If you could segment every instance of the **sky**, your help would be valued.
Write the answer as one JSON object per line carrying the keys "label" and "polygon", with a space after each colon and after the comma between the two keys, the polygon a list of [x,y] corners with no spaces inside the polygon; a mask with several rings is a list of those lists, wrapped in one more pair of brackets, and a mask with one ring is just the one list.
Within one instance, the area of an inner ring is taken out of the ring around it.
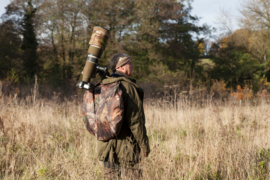
{"label": "sky", "polygon": [[[192,11],[192,15],[196,15],[201,18],[199,22],[200,26],[201,25],[205,23],[217,29],[217,33],[220,33],[219,28],[219,26],[216,19],[222,9],[223,9],[228,12],[233,16],[231,17],[236,17],[240,16],[238,9],[239,7],[239,0],[195,0],[192,4],[193,9]],[[0,0],[0,16],[5,12],[5,8],[10,2],[10,0]],[[234,30],[238,28],[236,21],[234,21],[233,26]]]}
{"label": "sky", "polygon": [[10,2],[10,0],[0,0],[0,16],[5,12],[5,8]]}
{"label": "sky", "polygon": [[191,13],[192,15],[196,15],[201,18],[199,22],[200,26],[201,25],[205,23],[217,29],[217,33],[221,33],[220,26],[220,25],[217,20],[220,15],[222,10],[227,11],[225,12],[229,13],[232,18],[232,29],[235,30],[239,28],[238,24],[236,20],[241,14],[239,13],[240,1],[241,0],[225,0],[227,1],[221,0],[195,0],[192,4],[193,9]]}

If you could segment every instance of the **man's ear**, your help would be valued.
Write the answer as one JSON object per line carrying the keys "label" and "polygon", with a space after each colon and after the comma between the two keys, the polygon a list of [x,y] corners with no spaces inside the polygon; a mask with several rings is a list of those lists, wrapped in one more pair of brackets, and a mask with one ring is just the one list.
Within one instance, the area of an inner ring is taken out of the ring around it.
{"label": "man's ear", "polygon": [[125,71],[125,66],[122,66],[117,69],[117,70],[123,72]]}
{"label": "man's ear", "polygon": [[124,70],[122,65],[121,67],[117,68],[116,70],[120,71],[121,72],[125,71]]}

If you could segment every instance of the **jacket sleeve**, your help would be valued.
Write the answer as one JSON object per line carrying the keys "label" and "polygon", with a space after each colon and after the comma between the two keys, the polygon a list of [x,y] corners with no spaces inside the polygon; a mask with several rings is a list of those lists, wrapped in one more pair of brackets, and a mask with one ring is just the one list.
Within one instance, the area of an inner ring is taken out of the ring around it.
{"label": "jacket sleeve", "polygon": [[125,118],[127,121],[131,131],[135,139],[138,143],[143,153],[147,153],[150,152],[149,142],[145,125],[145,118],[143,106],[143,103],[140,98],[135,88],[129,88],[126,95],[125,102]]}

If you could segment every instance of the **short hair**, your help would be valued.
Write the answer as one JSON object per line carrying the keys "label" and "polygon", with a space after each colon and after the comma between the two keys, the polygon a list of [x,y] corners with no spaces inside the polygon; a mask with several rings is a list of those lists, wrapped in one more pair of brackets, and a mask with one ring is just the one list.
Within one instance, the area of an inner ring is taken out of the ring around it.
{"label": "short hair", "polygon": [[122,58],[126,57],[130,58],[130,56],[124,53],[116,53],[118,54],[114,54],[110,61],[110,67],[113,72],[117,71],[115,70],[117,69],[115,69],[118,62],[120,58]]}

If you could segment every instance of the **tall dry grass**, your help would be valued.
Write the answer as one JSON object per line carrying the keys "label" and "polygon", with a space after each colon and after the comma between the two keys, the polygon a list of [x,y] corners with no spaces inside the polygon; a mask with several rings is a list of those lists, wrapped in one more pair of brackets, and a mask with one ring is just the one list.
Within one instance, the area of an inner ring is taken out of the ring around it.
{"label": "tall dry grass", "polygon": [[[145,105],[146,123],[151,149],[151,155],[140,163],[145,179],[245,179],[269,179],[270,145],[270,110],[270,105],[263,101],[258,105],[244,104],[240,106],[235,101],[221,105],[210,103],[203,108],[181,102],[175,107],[170,104],[154,105]],[[81,105],[77,100],[67,100],[60,103],[56,95],[52,100],[35,99],[31,96],[21,99],[13,97],[1,97],[0,102],[0,179],[103,179],[103,168],[102,163],[98,162],[96,154],[96,140],[86,130],[80,113]]]}

